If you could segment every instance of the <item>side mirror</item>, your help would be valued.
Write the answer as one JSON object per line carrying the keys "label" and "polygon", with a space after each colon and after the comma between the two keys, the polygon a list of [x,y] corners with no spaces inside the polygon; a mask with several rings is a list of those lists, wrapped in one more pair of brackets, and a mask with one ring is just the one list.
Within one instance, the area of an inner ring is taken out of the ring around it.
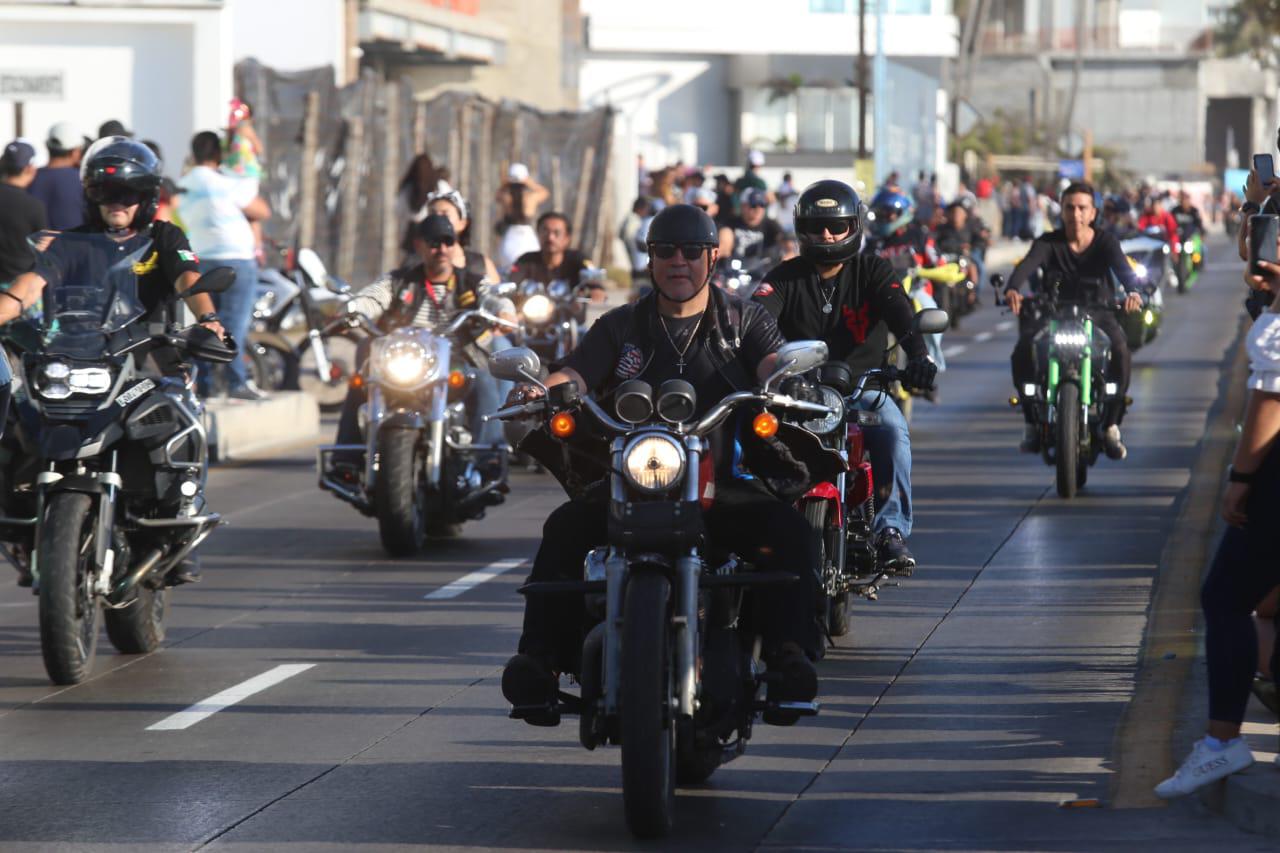
{"label": "side mirror", "polygon": [[945,310],[934,308],[922,310],[914,315],[912,326],[915,333],[934,334],[942,334],[949,328],[949,315]]}
{"label": "side mirror", "polygon": [[234,270],[229,267],[218,267],[202,275],[194,286],[176,295],[175,298],[184,298],[200,294],[224,293],[234,285],[236,276]]}
{"label": "side mirror", "polygon": [[308,277],[313,285],[322,287],[326,286],[328,278],[327,270],[317,253],[312,248],[302,248],[297,254],[297,264]]}
{"label": "side mirror", "polygon": [[994,274],[990,276],[990,283],[992,287],[998,291],[1004,290],[1005,278],[1002,274]]}
{"label": "side mirror", "polygon": [[767,390],[777,379],[802,374],[828,361],[829,351],[826,342],[815,340],[789,342],[778,350],[777,368],[764,384]]}
{"label": "side mirror", "polygon": [[489,356],[489,371],[495,378],[510,381],[526,381],[542,384],[539,379],[542,367],[539,357],[533,350],[523,347],[515,347],[499,351]]}
{"label": "side mirror", "polygon": [[487,289],[490,294],[499,297],[508,297],[514,295],[520,287],[516,282],[501,282],[489,285]]}

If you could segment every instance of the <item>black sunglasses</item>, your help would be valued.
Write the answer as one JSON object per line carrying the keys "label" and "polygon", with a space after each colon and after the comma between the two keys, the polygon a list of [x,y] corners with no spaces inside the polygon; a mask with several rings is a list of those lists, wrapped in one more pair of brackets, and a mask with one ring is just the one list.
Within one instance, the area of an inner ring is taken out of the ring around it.
{"label": "black sunglasses", "polygon": [[801,232],[817,237],[821,237],[825,231],[829,231],[833,236],[839,236],[848,232],[851,228],[851,221],[847,219],[838,219],[836,220],[813,220],[798,223],[798,227]]}
{"label": "black sunglasses", "polygon": [[709,247],[702,244],[688,244],[678,245],[671,243],[651,243],[650,249],[654,256],[660,259],[667,260],[673,258],[678,250],[687,261],[698,261]]}
{"label": "black sunglasses", "polygon": [[447,238],[434,239],[428,242],[428,246],[431,248],[438,248],[442,246],[447,247],[453,247],[456,241],[455,238],[445,237]]}
{"label": "black sunglasses", "polygon": [[129,206],[142,203],[145,195],[138,191],[125,187],[106,185],[96,185],[85,189],[86,197],[92,202],[99,205],[118,204]]}

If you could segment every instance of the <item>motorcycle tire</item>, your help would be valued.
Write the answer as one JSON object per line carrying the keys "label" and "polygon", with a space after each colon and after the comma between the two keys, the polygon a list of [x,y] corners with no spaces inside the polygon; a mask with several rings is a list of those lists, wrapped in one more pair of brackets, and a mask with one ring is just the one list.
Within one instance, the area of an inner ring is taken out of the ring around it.
{"label": "motorcycle tire", "polygon": [[385,550],[392,558],[416,555],[425,541],[425,527],[422,515],[421,494],[417,448],[418,434],[415,430],[391,428],[382,430],[378,436],[379,474],[374,489],[374,507],[382,543]]}
{"label": "motorcycle tire", "polygon": [[1180,258],[1175,268],[1176,269],[1177,291],[1180,294],[1185,294],[1189,287],[1188,278],[1189,276],[1186,268],[1186,264],[1184,260]]}
{"label": "motorcycle tire", "polygon": [[167,597],[167,588],[154,589],[144,586],[138,586],[129,606],[119,609],[107,609],[102,613],[108,639],[121,654],[144,654],[154,651],[165,639],[164,617]]}
{"label": "motorcycle tire", "polygon": [[316,363],[309,343],[304,339],[297,357],[297,387],[314,398],[322,412],[330,413],[340,410],[347,394],[349,380],[355,367],[357,344],[353,339],[340,335],[333,335],[324,339],[324,346],[331,365],[329,381],[324,381],[318,376]]}
{"label": "motorcycle tire", "polygon": [[666,577],[655,572],[638,572],[631,575],[626,587],[621,645],[620,724],[624,811],[628,827],[635,837],[645,839],[666,836],[672,827],[675,803],[676,763],[676,729],[672,707],[674,684],[669,624],[670,583]]}
{"label": "motorcycle tire", "polygon": [[89,676],[96,652],[99,604],[92,591],[91,568],[96,520],[92,495],[73,492],[57,492],[48,499],[38,544],[39,598],[38,602],[41,648],[46,671],[54,684],[65,685],[79,683]]}
{"label": "motorcycle tire", "polygon": [[1065,499],[1074,498],[1079,487],[1078,468],[1081,463],[1080,455],[1079,432],[1080,418],[1079,387],[1067,381],[1058,387],[1057,409],[1056,484],[1058,495]]}

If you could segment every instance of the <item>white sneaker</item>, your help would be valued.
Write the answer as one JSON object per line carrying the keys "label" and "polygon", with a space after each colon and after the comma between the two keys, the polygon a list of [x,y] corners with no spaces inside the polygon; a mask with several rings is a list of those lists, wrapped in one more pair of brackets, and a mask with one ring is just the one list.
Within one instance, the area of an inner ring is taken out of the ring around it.
{"label": "white sneaker", "polygon": [[1204,739],[1197,741],[1192,752],[1173,776],[1156,786],[1155,792],[1160,798],[1169,799],[1186,795],[1208,784],[1251,766],[1255,758],[1242,737],[1235,740],[1223,750],[1212,750]]}

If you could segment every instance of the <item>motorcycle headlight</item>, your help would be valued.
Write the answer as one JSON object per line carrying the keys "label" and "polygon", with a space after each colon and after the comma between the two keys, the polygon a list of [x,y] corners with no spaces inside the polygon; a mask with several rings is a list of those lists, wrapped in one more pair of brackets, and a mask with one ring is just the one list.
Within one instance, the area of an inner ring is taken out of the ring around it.
{"label": "motorcycle headlight", "polygon": [[410,389],[433,380],[438,367],[434,353],[428,352],[418,341],[406,340],[391,342],[383,352],[381,360],[381,373],[390,384]]}
{"label": "motorcycle headlight", "polygon": [[635,487],[643,491],[656,493],[668,490],[679,481],[685,467],[685,454],[683,448],[674,440],[660,433],[636,437],[624,450],[623,467],[627,480]]}
{"label": "motorcycle headlight", "polygon": [[111,389],[112,378],[110,371],[103,367],[73,368],[65,362],[51,361],[40,366],[35,385],[40,396],[49,400],[64,400],[74,394],[96,395],[105,393]]}
{"label": "motorcycle headlight", "polygon": [[806,430],[819,435],[828,433],[836,429],[843,420],[844,410],[843,400],[836,390],[824,385],[819,387],[822,398],[821,403],[832,410],[832,414],[803,422],[802,425]]}
{"label": "motorcycle headlight", "polygon": [[553,316],[555,309],[555,305],[551,298],[543,294],[535,294],[526,299],[521,309],[524,317],[528,322],[535,324],[542,324],[548,322]]}
{"label": "motorcycle headlight", "polygon": [[1146,266],[1140,263],[1134,266],[1134,272],[1137,278],[1145,280],[1148,275],[1148,270]]}
{"label": "motorcycle headlight", "polygon": [[552,281],[548,287],[548,292],[551,297],[558,299],[564,299],[569,297],[571,289],[567,281],[561,279],[557,279]]}
{"label": "motorcycle headlight", "polygon": [[1089,342],[1083,328],[1078,326],[1070,326],[1058,329],[1053,335],[1053,343],[1056,350],[1063,355],[1070,355],[1082,352]]}

